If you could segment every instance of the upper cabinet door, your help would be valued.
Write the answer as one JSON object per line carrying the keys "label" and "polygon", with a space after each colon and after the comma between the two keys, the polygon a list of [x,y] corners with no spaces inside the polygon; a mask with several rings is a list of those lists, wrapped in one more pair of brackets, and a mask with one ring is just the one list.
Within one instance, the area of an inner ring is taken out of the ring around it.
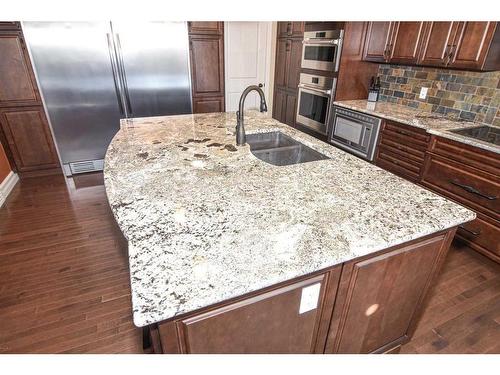
{"label": "upper cabinet door", "polygon": [[277,44],[276,52],[275,85],[281,88],[285,88],[287,84],[287,75],[289,55],[291,41],[284,39],[278,39]]}
{"label": "upper cabinet door", "polygon": [[369,24],[365,42],[364,54],[363,58],[365,61],[384,62],[388,59],[388,45],[390,44],[391,34],[393,27],[393,22],[370,22]]}
{"label": "upper cabinet door", "polygon": [[[456,68],[471,69],[482,69],[483,65],[485,61],[495,32],[496,22],[460,22],[458,28],[455,39],[452,46],[452,56],[448,66]],[[495,59],[500,59],[497,55]]]}
{"label": "upper cabinet door", "polygon": [[5,31],[0,34],[0,106],[33,105],[39,103],[39,96],[24,42],[20,32],[10,31]]}
{"label": "upper cabinet door", "polygon": [[304,28],[304,22],[297,22],[286,21],[282,22],[278,22],[278,37],[301,37],[303,36]]}
{"label": "upper cabinet door", "polygon": [[458,22],[426,22],[426,24],[421,52],[418,63],[422,65],[441,66],[445,66],[449,59],[450,49],[458,27]]}
{"label": "upper cabinet door", "polygon": [[189,28],[189,33],[194,34],[223,34],[223,22],[213,21],[191,21],[187,23]]}
{"label": "upper cabinet door", "polygon": [[206,36],[190,35],[190,48],[192,84],[193,97],[205,96],[224,95],[224,83],[223,62],[224,56],[223,43],[223,39],[218,36]]}
{"label": "upper cabinet door", "polygon": [[390,62],[408,64],[416,64],[418,57],[419,48],[423,38],[424,22],[395,22],[392,39],[389,43],[388,47],[388,51],[390,51]]}

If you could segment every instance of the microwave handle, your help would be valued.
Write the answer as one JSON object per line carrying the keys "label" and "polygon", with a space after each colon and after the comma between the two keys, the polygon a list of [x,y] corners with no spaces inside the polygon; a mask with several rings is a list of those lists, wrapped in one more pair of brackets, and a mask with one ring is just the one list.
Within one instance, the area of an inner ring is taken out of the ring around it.
{"label": "microwave handle", "polygon": [[298,87],[299,88],[301,88],[317,92],[322,93],[328,95],[329,95],[331,94],[331,90],[326,90],[320,89],[303,84],[299,84]]}

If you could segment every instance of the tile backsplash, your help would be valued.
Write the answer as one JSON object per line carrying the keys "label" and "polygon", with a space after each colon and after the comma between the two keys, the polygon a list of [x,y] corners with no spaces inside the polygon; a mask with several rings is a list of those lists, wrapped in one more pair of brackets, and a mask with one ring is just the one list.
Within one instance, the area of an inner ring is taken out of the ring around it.
{"label": "tile backsplash", "polygon": [[[378,72],[381,82],[380,101],[391,102],[453,117],[500,126],[500,71],[490,72],[477,72],[423,67],[380,64]],[[421,87],[429,87],[426,99],[418,99]]]}

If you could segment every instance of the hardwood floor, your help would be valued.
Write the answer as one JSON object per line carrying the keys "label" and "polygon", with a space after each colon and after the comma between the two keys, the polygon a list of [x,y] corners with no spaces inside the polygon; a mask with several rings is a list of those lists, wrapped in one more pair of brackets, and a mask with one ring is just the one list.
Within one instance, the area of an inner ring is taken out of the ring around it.
{"label": "hardwood floor", "polygon": [[487,258],[467,247],[454,243],[448,255],[436,285],[431,293],[430,299],[412,340],[402,348],[401,353],[500,353],[500,266]]}
{"label": "hardwood floor", "polygon": [[[0,353],[142,353],[141,331],[132,324],[128,267],[125,242],[115,223],[107,203],[101,173],[66,180],[61,176],[51,176],[26,179],[19,183],[0,210]],[[469,249],[455,246],[450,252],[440,278],[413,340],[402,348],[402,353],[500,353],[500,266]]]}
{"label": "hardwood floor", "polygon": [[0,212],[0,352],[17,353],[83,353],[136,353],[142,351],[142,333],[132,324],[128,265],[125,242],[115,223],[107,203],[101,174],[92,174],[68,181],[68,187],[63,176],[40,177],[23,180],[17,185]]}

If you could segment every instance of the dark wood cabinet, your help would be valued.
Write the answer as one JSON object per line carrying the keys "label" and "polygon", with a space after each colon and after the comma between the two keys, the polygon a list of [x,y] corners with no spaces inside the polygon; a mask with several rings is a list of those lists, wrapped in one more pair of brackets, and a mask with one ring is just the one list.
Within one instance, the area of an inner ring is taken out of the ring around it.
{"label": "dark wood cabinet", "polygon": [[369,84],[372,76],[378,75],[378,65],[363,61],[363,51],[369,22],[346,22],[344,26],[344,39],[342,47],[340,64],[339,69],[335,94],[335,101],[361,99],[367,98],[368,94]]}
{"label": "dark wood cabinet", "polygon": [[225,110],[224,97],[225,93],[224,84],[224,51],[223,22],[189,22],[189,38],[193,107],[193,113],[222,112]]}
{"label": "dark wood cabinet", "polygon": [[394,22],[369,22],[365,43],[364,52],[364,61],[383,62],[387,61],[389,55],[388,52],[388,46],[391,40],[391,34]]}
{"label": "dark wood cabinet", "polygon": [[455,37],[458,26],[458,22],[427,22],[425,27],[423,44],[418,61],[418,64],[436,66],[445,66],[448,61],[451,46]]}
{"label": "dark wood cabinet", "polygon": [[[175,352],[186,353],[307,353],[322,352],[326,338],[328,322],[340,275],[340,266],[327,273],[307,278],[233,302],[211,310],[159,326],[159,335],[163,347],[171,347]],[[308,289],[317,292],[316,304],[301,311],[301,302],[304,292]],[[177,346],[171,344],[177,342]]]}
{"label": "dark wood cabinet", "polygon": [[416,63],[417,61],[423,37],[424,26],[424,22],[370,22],[366,38],[364,59],[367,61],[412,64]]}
{"label": "dark wood cabinet", "polygon": [[304,22],[278,22],[278,35],[276,49],[273,112],[273,117],[279,121],[287,124],[291,126],[295,125],[297,98],[302,52],[302,41],[304,26]]}
{"label": "dark wood cabinet", "polygon": [[315,274],[304,276],[187,314],[151,326],[149,330],[153,348],[164,353],[371,353],[395,352],[400,345],[409,340],[417,323],[429,291],[440,268],[455,232],[453,228],[331,267]]}
{"label": "dark wood cabinet", "polygon": [[222,35],[224,30],[223,22],[215,21],[189,21],[188,24],[188,29],[190,34],[198,34],[204,35],[211,34]]}
{"label": "dark wood cabinet", "polygon": [[[450,58],[447,65],[454,68],[479,70],[483,69],[492,70],[500,69],[500,30],[497,30],[497,22],[459,22],[458,30],[453,44],[451,47]],[[495,43],[491,42],[495,39]]]}
{"label": "dark wood cabinet", "polygon": [[430,141],[430,137],[424,130],[386,120],[384,120],[382,126],[380,133],[379,141],[375,156],[375,164],[380,167],[400,176],[416,182],[420,181],[425,159],[425,153],[428,147]]}
{"label": "dark wood cabinet", "polygon": [[500,31],[497,22],[423,22],[370,22],[366,39],[364,55],[364,61],[398,63],[410,65],[421,65],[476,70],[500,70]]}
{"label": "dark wood cabinet", "polygon": [[45,113],[23,35],[18,22],[0,22],[0,139],[9,161],[11,168],[22,177],[32,175],[61,173],[55,146]]}
{"label": "dark wood cabinet", "polygon": [[305,22],[295,21],[280,21],[282,22],[278,22],[278,37],[293,37],[302,38],[304,32],[304,28]]}
{"label": "dark wood cabinet", "polygon": [[193,113],[205,113],[224,112],[224,98],[219,96],[217,97],[201,97],[193,98]]}
{"label": "dark wood cabinet", "polygon": [[20,23],[15,21],[9,22],[2,21],[1,23],[0,21],[0,30],[20,30],[21,28]]}
{"label": "dark wood cabinet", "polygon": [[288,125],[293,126],[295,125],[297,99],[297,95],[294,93],[290,93],[285,90],[275,90],[274,102],[273,109],[273,117],[279,121]]}
{"label": "dark wood cabinet", "polygon": [[38,106],[36,107],[30,107],[8,108],[0,109],[0,124],[8,142],[9,148],[15,161],[18,172],[25,172],[44,169],[58,168],[58,158],[52,140],[52,136],[45,115],[43,107]]}
{"label": "dark wood cabinet", "polygon": [[32,105],[40,103],[40,98],[38,93],[37,86],[31,67],[24,40],[20,31],[1,31],[0,36],[0,74],[0,106]]}
{"label": "dark wood cabinet", "polygon": [[391,40],[388,46],[389,55],[388,59],[391,63],[412,64],[416,64],[423,38],[424,22],[395,22],[393,26],[394,29]]}
{"label": "dark wood cabinet", "polygon": [[445,256],[454,233],[448,233],[404,246],[392,251],[360,261],[357,260],[344,265],[326,348],[326,353],[371,353],[384,352],[409,340],[426,295]]}
{"label": "dark wood cabinet", "polygon": [[426,156],[425,166],[422,177],[422,185],[477,212],[477,219],[460,227],[457,232],[457,237],[471,247],[494,260],[500,264],[500,161],[498,154],[444,138],[433,136],[429,150]]}

